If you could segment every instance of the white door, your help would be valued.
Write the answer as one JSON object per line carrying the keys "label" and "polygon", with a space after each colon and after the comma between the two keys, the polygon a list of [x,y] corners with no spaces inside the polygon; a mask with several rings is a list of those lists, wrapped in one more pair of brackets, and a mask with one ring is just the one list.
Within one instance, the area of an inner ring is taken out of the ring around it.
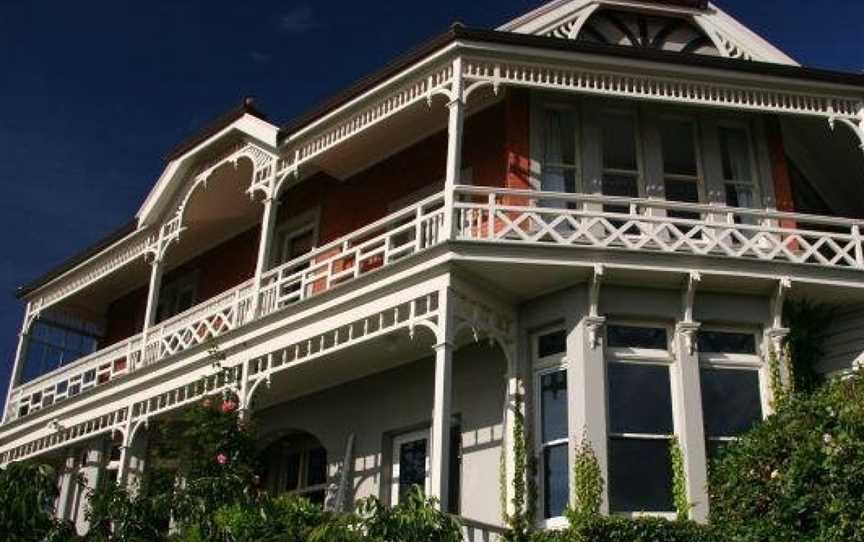
{"label": "white door", "polygon": [[399,435],[393,439],[391,504],[395,505],[399,503],[414,485],[421,487],[428,496],[430,481],[430,443],[428,430]]}

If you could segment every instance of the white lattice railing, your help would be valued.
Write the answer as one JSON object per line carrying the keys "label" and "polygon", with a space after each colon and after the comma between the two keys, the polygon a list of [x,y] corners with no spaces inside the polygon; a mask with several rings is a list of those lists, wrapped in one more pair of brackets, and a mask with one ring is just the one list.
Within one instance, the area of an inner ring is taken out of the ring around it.
{"label": "white lattice railing", "polygon": [[266,315],[278,309],[334,287],[381,268],[437,244],[441,239],[442,227],[444,222],[443,195],[437,194],[414,205],[390,215],[310,253],[271,270],[262,276],[260,295],[259,316]]}
{"label": "white lattice railing", "polygon": [[140,369],[163,361],[190,348],[203,344],[252,321],[431,247],[442,240],[443,210],[443,195],[436,194],[274,269],[262,275],[257,307],[255,282],[251,280],[208,300],[149,329],[144,333],[108,347],[15,389],[11,396],[8,419],[25,416]]}
{"label": "white lattice railing", "polygon": [[455,224],[457,239],[466,240],[546,246],[552,245],[647,252],[718,256],[730,258],[817,265],[835,268],[864,269],[864,256],[860,221],[828,217],[709,205],[678,203],[660,200],[638,199],[592,195],[524,191],[463,186],[457,188]]}

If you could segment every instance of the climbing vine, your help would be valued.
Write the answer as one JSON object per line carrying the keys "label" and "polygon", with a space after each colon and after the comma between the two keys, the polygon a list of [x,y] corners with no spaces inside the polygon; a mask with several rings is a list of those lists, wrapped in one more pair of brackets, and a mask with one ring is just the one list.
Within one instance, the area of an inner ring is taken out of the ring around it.
{"label": "climbing vine", "polygon": [[[775,407],[783,403],[793,395],[795,378],[791,350],[788,344],[785,344],[778,353],[776,348],[770,348],[768,356],[769,382],[772,398],[772,403]],[[787,369],[788,378],[784,380],[782,373],[783,366]]]}
{"label": "climbing vine", "polygon": [[687,488],[684,453],[677,436],[670,439],[670,451],[673,473],[673,500],[677,515],[677,519],[681,521],[685,521],[689,518],[689,513],[693,505],[689,502]]}
{"label": "climbing vine", "polygon": [[530,465],[526,435],[523,407],[524,401],[522,394],[518,393],[514,395],[513,444],[514,466],[512,496],[511,501],[513,513],[511,514],[504,510],[505,522],[510,529],[509,540],[516,542],[528,539],[532,529],[533,505],[529,503],[532,499],[529,484],[529,471]]}
{"label": "climbing vine", "polygon": [[564,513],[571,525],[579,525],[585,523],[599,515],[603,497],[604,487],[604,482],[598,459],[587,435],[587,431],[583,431],[582,441],[575,448],[573,472],[574,501],[572,507],[568,507]]}

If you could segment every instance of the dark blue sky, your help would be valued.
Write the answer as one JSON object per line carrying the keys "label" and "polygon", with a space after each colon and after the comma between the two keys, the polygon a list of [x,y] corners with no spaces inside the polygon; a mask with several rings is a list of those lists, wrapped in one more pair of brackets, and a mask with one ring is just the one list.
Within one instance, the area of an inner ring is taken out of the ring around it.
{"label": "dark blue sky", "polygon": [[[20,325],[21,306],[14,298],[14,289],[130,219],[162,170],[164,154],[197,128],[251,94],[273,121],[284,122],[422,41],[442,32],[456,19],[470,26],[494,27],[543,3],[529,0],[441,0],[429,2],[284,1],[87,1],[0,0],[0,182],[3,188],[0,209],[0,303],[0,392],[3,398]],[[718,0],[718,4],[804,64],[847,71],[864,71],[864,3],[860,0]]]}

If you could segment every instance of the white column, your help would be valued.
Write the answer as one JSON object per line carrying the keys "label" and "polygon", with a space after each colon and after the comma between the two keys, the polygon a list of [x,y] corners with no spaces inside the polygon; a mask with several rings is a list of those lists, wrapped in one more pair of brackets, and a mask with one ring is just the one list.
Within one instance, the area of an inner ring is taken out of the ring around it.
{"label": "white column", "polygon": [[146,460],[148,437],[146,431],[139,431],[129,443],[124,445],[123,456],[121,459],[120,472],[118,478],[119,483],[127,488],[133,494],[138,490],[143,479]]}
{"label": "white column", "polygon": [[75,449],[70,449],[64,462],[63,469],[59,474],[60,481],[59,486],[59,493],[55,509],[55,515],[57,519],[62,521],[72,519],[74,500],[76,490],[78,465],[78,451]]}
{"label": "white column", "polygon": [[24,320],[21,329],[17,346],[13,368],[8,384],[7,393],[4,411],[4,420],[8,421],[17,416],[17,412],[12,412],[10,402],[13,390],[19,383],[21,373],[23,368],[24,358],[26,354],[31,322],[31,315],[32,303],[28,303],[25,310]]}
{"label": "white column", "polygon": [[151,273],[149,285],[148,296],[145,314],[144,331],[153,326],[156,322],[158,304],[164,267],[162,258],[155,258],[151,264]]}
{"label": "white column", "polygon": [[263,201],[264,207],[255,274],[256,284],[260,284],[261,276],[267,271],[271,258],[273,238],[277,219],[279,202],[270,196]]}
{"label": "white column", "polygon": [[82,535],[86,534],[90,526],[86,516],[89,505],[89,498],[91,494],[98,486],[103,469],[104,448],[105,444],[102,439],[97,439],[89,444],[84,454],[84,459],[83,463],[80,467],[79,472],[83,479],[78,490],[78,496],[75,513],[75,524],[77,532]]}
{"label": "white column", "polygon": [[517,395],[521,395],[523,399],[521,407],[521,413],[524,417],[526,410],[526,398],[525,391],[520,385],[520,374],[518,357],[521,350],[517,348],[511,348],[508,360],[508,369],[505,378],[505,395],[503,452],[504,454],[505,486],[498,489],[505,492],[506,498],[504,502],[505,510],[501,511],[511,516],[514,511],[512,495],[515,479],[515,421],[518,414],[516,400]]}
{"label": "white column", "polygon": [[[604,353],[603,334],[606,318],[598,315],[584,316],[569,334],[567,340],[569,424],[570,446],[570,464],[573,465],[574,451],[585,434],[596,456],[605,484],[601,513],[608,513],[608,446],[606,376]],[[574,488],[571,487],[571,499],[575,497]]]}
{"label": "white column", "polygon": [[464,118],[464,82],[462,76],[462,57],[456,57],[453,62],[453,79],[451,91],[451,100],[449,104],[448,137],[446,171],[444,191],[444,201],[445,205],[444,232],[448,239],[453,237],[454,218],[455,186],[459,184],[462,167],[462,153]]}
{"label": "white column", "polygon": [[684,459],[684,473],[686,478],[687,494],[691,505],[690,518],[700,522],[706,521],[708,516],[707,465],[700,378],[699,357],[696,348],[696,337],[699,327],[698,323],[690,321],[679,322],[676,328],[676,360],[672,368],[672,384],[675,390],[675,426]]}
{"label": "white column", "polygon": [[432,419],[430,460],[431,470],[430,476],[431,480],[430,496],[439,498],[441,510],[448,510],[451,423],[453,346],[452,337],[452,301],[449,288],[441,290],[439,305],[439,342],[435,347],[434,392],[433,398],[434,402]]}

